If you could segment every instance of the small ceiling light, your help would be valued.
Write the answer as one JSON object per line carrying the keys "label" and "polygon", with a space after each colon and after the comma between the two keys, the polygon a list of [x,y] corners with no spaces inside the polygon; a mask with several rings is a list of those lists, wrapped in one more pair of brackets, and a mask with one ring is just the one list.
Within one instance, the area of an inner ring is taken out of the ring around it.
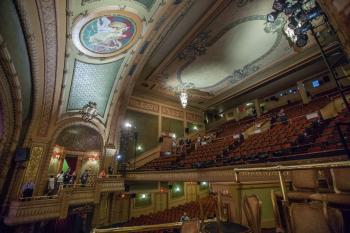
{"label": "small ceiling light", "polygon": [[127,128],[131,128],[132,126],[133,125],[129,122],[125,122],[125,127]]}
{"label": "small ceiling light", "polygon": [[198,128],[195,124],[193,127],[193,130],[198,130]]}
{"label": "small ceiling light", "polygon": [[117,155],[117,160],[119,160],[123,157],[120,155],[121,154]]}
{"label": "small ceiling light", "polygon": [[267,15],[267,21],[271,23],[274,23],[278,17],[278,15],[281,13],[277,11],[275,11],[271,12],[271,13]]}
{"label": "small ceiling light", "polygon": [[141,194],[141,198],[144,199],[148,196],[145,194]]}
{"label": "small ceiling light", "polygon": [[178,185],[175,189],[176,192],[179,192],[181,190],[179,186]]}
{"label": "small ceiling light", "polygon": [[138,145],[137,148],[138,151],[142,151],[143,149],[141,145]]}

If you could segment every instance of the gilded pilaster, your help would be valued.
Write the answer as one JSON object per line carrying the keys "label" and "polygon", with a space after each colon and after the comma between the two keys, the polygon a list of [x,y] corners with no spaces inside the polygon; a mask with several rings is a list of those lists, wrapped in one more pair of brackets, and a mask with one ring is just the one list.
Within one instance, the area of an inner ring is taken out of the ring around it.
{"label": "gilded pilaster", "polygon": [[22,185],[26,183],[31,181],[34,182],[35,186],[34,187],[34,191],[33,195],[38,195],[42,187],[40,187],[40,179],[43,178],[39,176],[41,169],[49,169],[47,168],[41,168],[42,162],[45,156],[45,154],[47,150],[47,144],[34,142],[31,146],[29,160],[26,167],[25,174],[22,181]]}

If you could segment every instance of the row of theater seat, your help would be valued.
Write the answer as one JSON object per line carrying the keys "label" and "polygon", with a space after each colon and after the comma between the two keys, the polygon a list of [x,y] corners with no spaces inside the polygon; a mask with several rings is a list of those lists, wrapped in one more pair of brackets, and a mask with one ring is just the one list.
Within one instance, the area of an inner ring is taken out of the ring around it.
{"label": "row of theater seat", "polygon": [[[198,202],[190,202],[185,204],[162,211],[157,212],[146,215],[142,215],[136,218],[132,218],[127,222],[121,225],[124,227],[131,226],[151,225],[155,224],[168,223],[176,222],[180,221],[181,216],[186,212],[190,219],[196,218],[199,219],[200,217],[200,207]],[[214,198],[207,197],[202,199],[201,200],[204,216],[206,218],[213,217],[215,214],[215,207],[216,203]],[[162,233],[163,231],[153,231],[147,233]]]}
{"label": "row of theater seat", "polygon": [[[336,137],[335,122],[350,120],[345,115],[341,115],[330,121],[325,121],[307,120],[306,115],[318,111],[330,102],[327,97],[320,97],[305,105],[297,103],[290,106],[284,107],[285,113],[289,120],[286,122],[278,122],[271,126],[271,128],[261,133],[250,135],[243,143],[240,139],[234,140],[232,136],[242,132],[241,129],[246,129],[257,123],[251,119],[245,119],[241,122],[227,123],[222,126],[223,130],[215,140],[210,144],[199,146],[196,150],[192,151],[185,156],[162,157],[145,165],[142,169],[159,169],[192,168],[197,168],[251,162],[263,162],[269,159],[273,160],[286,158],[286,156],[311,152],[319,152],[322,150],[328,150],[341,148],[341,144],[339,144],[339,137]],[[283,107],[263,115],[258,122],[269,120],[269,117],[277,112]],[[350,130],[349,127],[342,126],[343,130]],[[224,137],[221,135],[229,135]]]}

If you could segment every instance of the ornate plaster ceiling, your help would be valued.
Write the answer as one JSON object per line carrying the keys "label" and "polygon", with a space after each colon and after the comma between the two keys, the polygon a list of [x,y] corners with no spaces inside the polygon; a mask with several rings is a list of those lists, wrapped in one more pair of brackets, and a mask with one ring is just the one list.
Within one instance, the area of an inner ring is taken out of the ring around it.
{"label": "ornate plaster ceiling", "polygon": [[103,145],[103,141],[100,134],[98,132],[91,128],[85,126],[77,125],[76,126],[72,126],[65,129],[60,133],[57,139],[56,144],[57,144],[66,148],[67,149],[78,151],[100,151]]}
{"label": "ornate plaster ceiling", "polygon": [[[254,78],[259,77],[260,81],[276,72],[277,64],[281,64],[293,62],[295,63],[305,58],[303,54],[308,52],[307,48],[297,50],[291,46],[282,29],[285,23],[283,18],[279,19],[274,23],[266,23],[266,16],[271,10],[273,0],[255,0],[237,1],[224,1],[218,8],[215,15],[206,14],[203,18],[207,17],[205,21],[200,23],[198,31],[193,30],[191,39],[184,39],[178,47],[152,71],[146,70],[139,80],[135,94],[139,93],[152,95],[160,98],[177,100],[173,91],[184,86],[190,88],[191,98],[190,105],[198,107],[205,108],[228,93],[236,86],[243,83],[247,86],[252,85],[259,81]],[[157,52],[153,55],[157,57]],[[281,68],[285,69],[286,65]]]}
{"label": "ornate plaster ceiling", "polygon": [[134,48],[140,43],[140,39],[146,32],[150,22],[162,5],[162,1],[150,0],[123,0],[119,1],[109,0],[76,0],[68,2],[69,29],[68,38],[66,45],[65,74],[65,88],[62,100],[63,105],[62,113],[67,112],[78,112],[84,105],[90,101],[96,102],[99,117],[102,121],[106,121],[113,95],[116,91],[123,71],[130,68],[128,64],[131,60],[132,56],[135,52]]}

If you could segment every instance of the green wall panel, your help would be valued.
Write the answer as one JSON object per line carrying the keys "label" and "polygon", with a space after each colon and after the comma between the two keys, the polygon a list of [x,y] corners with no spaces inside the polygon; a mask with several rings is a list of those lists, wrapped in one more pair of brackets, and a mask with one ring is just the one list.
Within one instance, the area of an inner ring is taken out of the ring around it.
{"label": "green wall panel", "polygon": [[[203,125],[197,123],[187,122],[187,127],[189,128],[189,132],[190,134],[195,133],[199,131],[203,128]],[[195,129],[197,126],[197,130]]]}
{"label": "green wall panel", "polygon": [[163,117],[162,118],[162,132],[168,131],[171,133],[175,133],[177,138],[180,138],[184,136],[184,125],[183,121],[169,118]]}
{"label": "green wall panel", "polygon": [[177,198],[183,197],[185,193],[184,190],[184,182],[176,182],[172,184],[174,185],[173,186],[171,192],[171,197],[172,199]]}
{"label": "green wall panel", "polygon": [[[158,145],[158,116],[150,114],[135,111],[131,110],[127,110],[125,117],[125,121],[130,121],[136,128],[137,133],[138,131],[138,136],[137,145],[141,145],[142,149],[141,151],[137,151],[136,155],[142,154],[144,152],[154,148]],[[130,141],[127,155],[126,159],[127,161],[134,158],[134,142]]]}
{"label": "green wall panel", "polygon": [[152,198],[151,194],[145,193],[143,194],[137,194],[135,200],[135,208],[141,208],[149,206],[152,204]]}

